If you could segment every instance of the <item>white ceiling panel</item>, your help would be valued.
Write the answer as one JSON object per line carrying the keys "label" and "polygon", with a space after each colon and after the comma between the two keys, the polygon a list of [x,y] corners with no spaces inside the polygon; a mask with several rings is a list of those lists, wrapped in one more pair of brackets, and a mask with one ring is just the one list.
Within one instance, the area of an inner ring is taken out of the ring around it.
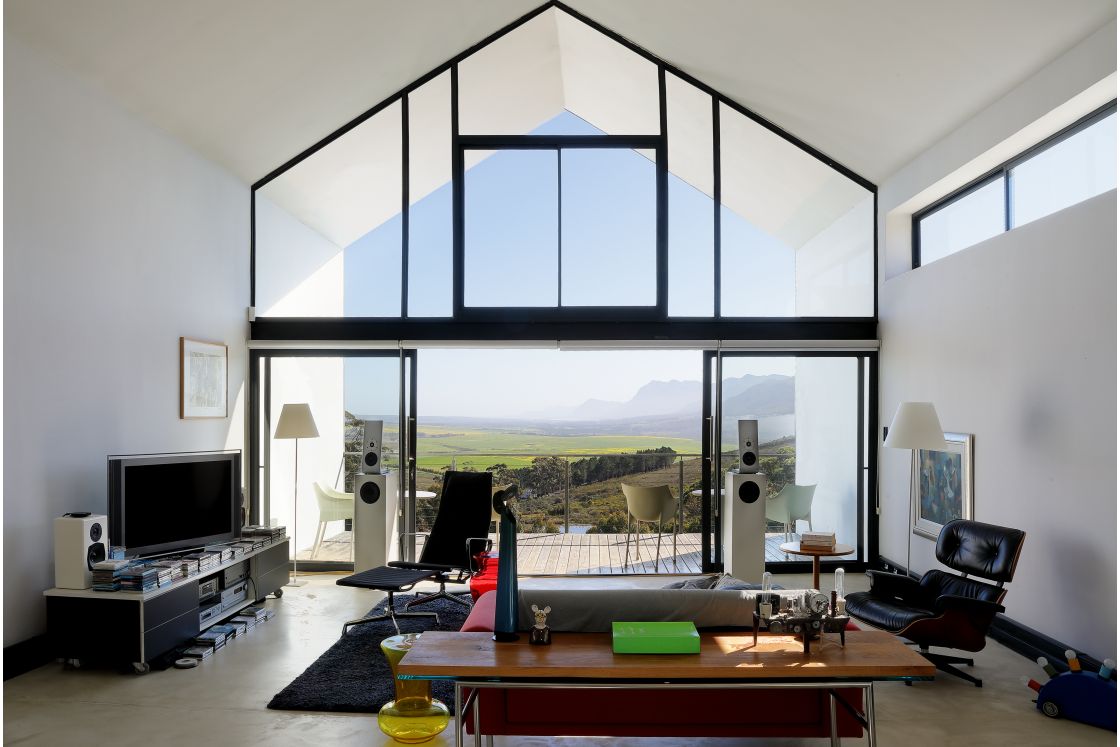
{"label": "white ceiling panel", "polygon": [[[131,111],[180,138],[248,182],[254,181],[379,101],[537,6],[535,0],[414,0],[407,2],[272,0],[6,0],[4,10],[5,32],[41,49],[106,90]],[[872,181],[882,180],[1009,90],[1112,19],[1116,13],[1115,0],[866,0],[843,2],[832,0],[569,0],[572,7],[762,115]]]}

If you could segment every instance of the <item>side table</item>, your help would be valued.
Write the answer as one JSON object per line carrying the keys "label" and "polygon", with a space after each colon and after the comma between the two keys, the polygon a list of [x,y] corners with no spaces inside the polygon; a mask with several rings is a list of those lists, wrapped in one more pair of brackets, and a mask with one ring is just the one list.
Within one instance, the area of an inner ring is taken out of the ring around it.
{"label": "side table", "polygon": [[807,556],[811,556],[813,563],[813,588],[820,591],[820,557],[837,557],[851,554],[856,551],[853,547],[837,543],[833,548],[803,548],[799,542],[788,542],[780,544],[780,550],[788,554]]}

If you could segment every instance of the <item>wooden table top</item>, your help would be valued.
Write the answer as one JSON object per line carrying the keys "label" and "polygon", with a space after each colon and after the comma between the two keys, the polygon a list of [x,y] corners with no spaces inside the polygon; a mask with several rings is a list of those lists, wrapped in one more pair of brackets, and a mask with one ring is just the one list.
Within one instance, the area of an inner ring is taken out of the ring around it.
{"label": "wooden table top", "polygon": [[822,556],[826,557],[847,555],[855,552],[855,548],[850,546],[838,543],[833,548],[803,548],[799,542],[788,542],[780,544],[780,550],[787,553],[808,556]]}
{"label": "wooden table top", "polygon": [[880,631],[851,631],[846,634],[846,646],[841,648],[837,634],[826,634],[824,643],[813,641],[811,655],[803,654],[803,644],[793,636],[761,634],[756,647],[750,634],[702,633],[700,654],[648,655],[614,654],[609,633],[553,633],[551,646],[531,646],[525,633],[514,643],[495,643],[487,632],[470,633],[431,631],[423,633],[400,663],[399,675],[420,678],[651,679],[701,680],[716,679],[888,679],[904,677],[933,677],[935,666],[890,634]]}

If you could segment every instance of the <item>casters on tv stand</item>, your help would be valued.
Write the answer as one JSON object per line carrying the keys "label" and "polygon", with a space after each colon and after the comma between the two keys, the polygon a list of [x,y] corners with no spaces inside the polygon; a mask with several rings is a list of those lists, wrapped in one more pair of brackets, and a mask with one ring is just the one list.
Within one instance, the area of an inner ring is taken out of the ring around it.
{"label": "casters on tv stand", "polygon": [[274,593],[275,598],[279,599],[283,596],[284,592],[282,588],[278,588]]}

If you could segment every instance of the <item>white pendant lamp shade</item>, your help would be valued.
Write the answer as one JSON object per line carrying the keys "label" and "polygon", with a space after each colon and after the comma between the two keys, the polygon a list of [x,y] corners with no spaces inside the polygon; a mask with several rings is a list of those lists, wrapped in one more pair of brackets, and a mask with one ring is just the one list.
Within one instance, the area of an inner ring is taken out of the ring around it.
{"label": "white pendant lamp shade", "polygon": [[278,439],[307,438],[319,437],[318,431],[308,403],[288,403],[283,406],[276,428],[274,437]]}
{"label": "white pendant lamp shade", "polygon": [[928,402],[902,402],[899,406],[895,414],[884,443],[885,447],[911,449],[945,450],[946,444],[942,428],[934,406]]}

